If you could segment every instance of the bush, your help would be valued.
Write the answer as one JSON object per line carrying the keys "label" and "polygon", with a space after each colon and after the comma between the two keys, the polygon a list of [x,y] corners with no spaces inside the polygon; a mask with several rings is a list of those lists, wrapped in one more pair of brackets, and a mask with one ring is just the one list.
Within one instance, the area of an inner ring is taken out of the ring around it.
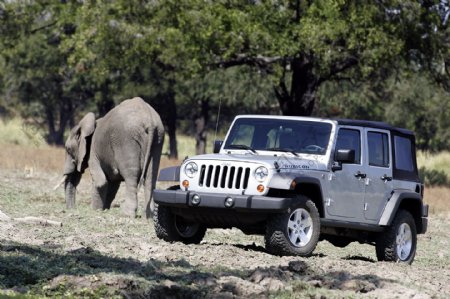
{"label": "bush", "polygon": [[419,175],[422,182],[427,186],[450,186],[450,182],[448,178],[446,173],[444,171],[433,169],[429,170],[424,167],[420,167],[419,171]]}

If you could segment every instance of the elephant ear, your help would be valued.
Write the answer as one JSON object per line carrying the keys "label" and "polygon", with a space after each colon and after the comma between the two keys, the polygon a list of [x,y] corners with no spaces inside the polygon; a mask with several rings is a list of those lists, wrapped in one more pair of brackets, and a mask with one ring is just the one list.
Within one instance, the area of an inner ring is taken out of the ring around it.
{"label": "elephant ear", "polygon": [[79,139],[80,137],[79,144],[79,148],[77,160],[77,170],[82,173],[82,166],[87,154],[88,149],[87,138],[91,136],[94,133],[96,121],[95,122],[95,117],[94,113],[91,112],[86,115],[82,119],[79,124],[80,132]]}

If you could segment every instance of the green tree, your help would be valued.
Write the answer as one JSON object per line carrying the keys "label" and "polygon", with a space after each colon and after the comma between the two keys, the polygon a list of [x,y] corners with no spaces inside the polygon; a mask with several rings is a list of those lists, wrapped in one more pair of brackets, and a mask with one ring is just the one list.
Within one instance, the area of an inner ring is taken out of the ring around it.
{"label": "green tree", "polygon": [[430,75],[401,69],[383,82],[367,82],[358,84],[348,81],[339,83],[331,82],[326,83],[320,91],[319,96],[320,108],[317,109],[317,113],[322,116],[333,117],[381,120],[396,126],[412,129],[416,134],[417,147],[422,150],[439,151],[450,148],[450,137],[448,128],[450,127],[450,93],[439,87]]}
{"label": "green tree", "polygon": [[[372,1],[317,0],[247,1],[228,0],[210,1],[196,0],[136,1],[111,1],[80,2],[72,1],[41,3],[22,1],[4,1],[0,9],[1,51],[8,72],[14,77],[12,84],[20,97],[32,101],[46,117],[47,123],[55,123],[48,129],[61,135],[67,122],[65,115],[70,115],[92,102],[101,116],[126,95],[140,95],[156,107],[163,117],[169,134],[171,157],[176,157],[176,125],[180,107],[200,103],[196,119],[207,118],[205,112],[221,98],[229,105],[233,105],[228,100],[230,87],[216,88],[210,74],[220,74],[221,70],[245,66],[250,68],[236,68],[235,74],[244,73],[254,80],[263,76],[265,86],[271,85],[272,92],[261,87],[265,99],[274,94],[281,112],[288,115],[303,115],[318,114],[322,111],[316,100],[318,94],[325,94],[336,86],[352,90],[354,84],[366,89],[369,98],[365,100],[370,106],[354,113],[372,118],[382,115],[382,104],[374,100],[381,95],[383,100],[388,103],[390,92],[379,92],[397,70],[428,73],[431,81],[448,90],[449,74],[449,50],[448,25],[437,5],[439,1],[406,1],[394,0]],[[250,88],[242,88],[251,93],[241,97],[245,107],[251,107],[253,94]],[[231,82],[237,86],[245,81],[236,76]],[[326,106],[328,99],[322,97],[321,105]],[[59,143],[61,138],[56,136],[51,138]]]}
{"label": "green tree", "polygon": [[48,131],[47,140],[50,144],[63,144],[64,131],[67,126],[72,123],[75,109],[83,103],[78,98],[84,98],[88,91],[83,86],[83,78],[77,75],[67,64],[68,53],[63,51],[60,47],[61,41],[72,33],[60,12],[62,6],[56,4],[49,6],[39,2],[30,2],[14,1],[2,3],[0,18],[0,30],[2,37],[0,47],[4,63],[3,74],[8,77],[3,90],[11,91],[8,97],[13,97],[21,101],[17,104],[22,107],[21,112],[24,117],[33,118],[36,124],[46,126]]}
{"label": "green tree", "polygon": [[196,150],[197,154],[202,154],[206,152],[207,136],[207,132],[216,129],[218,113],[221,112],[222,124],[232,121],[226,117],[232,114],[233,118],[236,113],[279,113],[278,109],[269,108],[274,96],[269,78],[255,72],[249,67],[244,66],[239,68],[221,69],[212,70],[202,76],[195,76],[178,84],[177,91],[177,102],[180,110],[188,112],[181,118],[188,119],[188,127],[192,129],[186,131],[196,137]]}

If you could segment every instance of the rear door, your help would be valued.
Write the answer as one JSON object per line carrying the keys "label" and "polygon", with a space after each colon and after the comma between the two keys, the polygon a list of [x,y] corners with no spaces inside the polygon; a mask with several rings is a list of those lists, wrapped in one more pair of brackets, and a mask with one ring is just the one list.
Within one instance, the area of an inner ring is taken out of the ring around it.
{"label": "rear door", "polygon": [[368,221],[377,223],[386,204],[392,190],[392,157],[390,132],[385,130],[366,128],[365,130],[365,152],[366,152],[364,164],[365,164],[365,175],[366,173],[365,184],[364,211],[364,218]]}

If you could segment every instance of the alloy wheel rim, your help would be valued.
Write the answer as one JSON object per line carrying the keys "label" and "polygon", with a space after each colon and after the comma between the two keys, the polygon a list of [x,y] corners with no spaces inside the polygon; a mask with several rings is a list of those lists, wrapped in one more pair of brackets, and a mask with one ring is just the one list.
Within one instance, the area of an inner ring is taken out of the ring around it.
{"label": "alloy wheel rim", "polygon": [[412,234],[411,227],[406,223],[402,223],[399,227],[397,231],[396,242],[396,248],[397,254],[400,260],[404,261],[408,259],[411,253],[412,249]]}
{"label": "alloy wheel rim", "polygon": [[300,208],[293,211],[289,217],[287,226],[288,236],[290,241],[293,246],[298,247],[302,247],[308,244],[312,237],[313,227],[312,219],[308,211],[302,208]]}

